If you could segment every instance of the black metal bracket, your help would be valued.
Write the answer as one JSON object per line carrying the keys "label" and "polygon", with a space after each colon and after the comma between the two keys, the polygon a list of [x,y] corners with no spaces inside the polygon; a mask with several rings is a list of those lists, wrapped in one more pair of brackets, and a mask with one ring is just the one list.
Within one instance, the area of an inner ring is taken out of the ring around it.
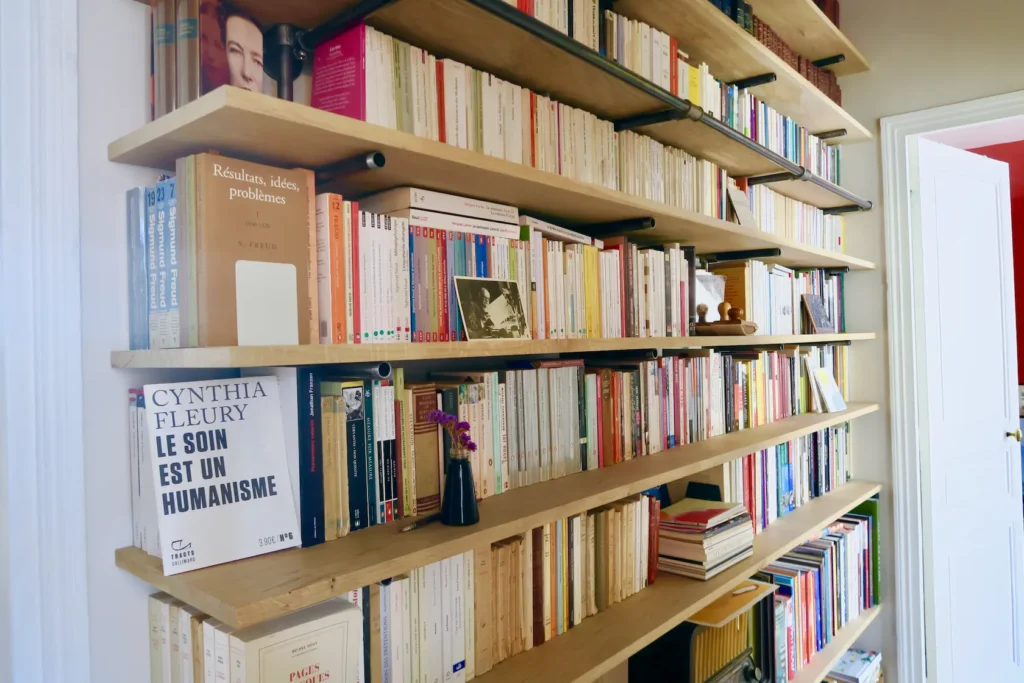
{"label": "black metal bracket", "polygon": [[687,105],[687,109],[672,109],[629,117],[615,121],[614,125],[616,132],[631,130],[645,126],[686,119],[699,121],[704,114],[701,108],[684,101]]}
{"label": "black metal bracket", "polygon": [[823,68],[844,62],[846,58],[845,54],[840,54],[813,61],[812,64],[819,68]]}
{"label": "black metal bracket", "polygon": [[773,72],[763,74],[730,82],[727,84],[742,90],[759,86],[777,81],[777,75]]}
{"label": "black metal bracket", "polygon": [[373,151],[365,154],[355,156],[318,169],[315,174],[317,182],[327,182],[343,175],[350,175],[356,173],[384,168],[386,161],[385,153],[378,151]]}
{"label": "black metal bracket", "polygon": [[864,200],[868,206],[865,207],[857,205],[849,205],[837,207],[832,207],[823,209],[823,213],[826,215],[838,215],[842,214],[868,210],[872,207],[872,203],[870,201]]}
{"label": "black metal bracket", "polygon": [[706,254],[702,255],[706,262],[711,263],[717,263],[727,261],[731,261],[766,258],[773,258],[781,256],[781,249],[777,248],[767,248],[763,249],[744,250]]}
{"label": "black metal bracket", "polygon": [[299,38],[303,30],[289,24],[276,24],[268,29],[264,34],[264,70],[277,82],[278,98],[291,101],[293,97],[293,81],[302,73],[302,65],[306,55],[298,48]]}
{"label": "black metal bracket", "polygon": [[842,137],[848,134],[848,130],[844,128],[845,129],[839,129],[817,133],[814,135],[820,139],[825,140],[834,138],[838,137]]}
{"label": "black metal bracket", "polygon": [[397,1],[398,0],[360,0],[343,10],[317,27],[306,31],[302,31],[298,38],[298,43],[301,50],[310,55],[317,46],[359,22],[378,10]]}
{"label": "black metal bracket", "polygon": [[648,230],[655,228],[656,220],[652,217],[641,218],[587,225],[582,227],[581,231],[590,236],[600,238]]}
{"label": "black metal bracket", "polygon": [[850,267],[846,266],[847,267],[829,268],[824,269],[824,272],[828,275],[833,275],[846,274],[850,272]]}
{"label": "black metal bracket", "polygon": [[760,176],[750,177],[746,179],[749,185],[756,185],[795,180],[801,180],[805,178],[806,169],[799,167],[801,172],[793,173],[779,173]]}

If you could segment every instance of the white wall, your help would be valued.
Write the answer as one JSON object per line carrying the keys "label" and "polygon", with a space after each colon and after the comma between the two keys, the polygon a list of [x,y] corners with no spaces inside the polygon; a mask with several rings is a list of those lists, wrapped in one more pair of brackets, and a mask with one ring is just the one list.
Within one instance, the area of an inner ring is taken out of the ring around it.
{"label": "white wall", "polygon": [[[1024,3],[1012,0],[848,0],[843,3],[842,30],[871,62],[871,71],[841,79],[844,108],[877,135],[878,118],[1024,89],[1024,44],[1018,31],[1024,20]],[[848,305],[850,330],[880,331],[879,340],[852,345],[853,397],[887,404],[888,390],[883,217],[880,147],[878,141],[843,147],[842,185],[876,203],[873,212],[850,215],[847,223],[848,251],[878,263],[879,270],[849,277]],[[887,410],[860,420],[855,431],[857,454],[855,476],[891,484],[892,459],[900,454],[891,454]],[[870,630],[863,644],[884,650],[887,683],[920,683],[895,679],[895,614],[889,608]],[[883,599],[892,602],[893,590],[892,492],[886,488],[882,495],[884,519],[881,564],[884,578]]]}
{"label": "white wall", "polygon": [[80,84],[80,188],[82,264],[82,349],[86,479],[86,505],[91,681],[98,683],[138,683],[149,680],[146,596],[152,589],[114,566],[114,550],[132,544],[127,449],[127,388],[140,385],[139,374],[110,369],[110,351],[127,348],[127,303],[125,191],[133,186],[152,183],[157,177],[152,171],[107,162],[107,144],[146,122],[148,106],[148,8],[133,0],[82,0],[79,4]]}

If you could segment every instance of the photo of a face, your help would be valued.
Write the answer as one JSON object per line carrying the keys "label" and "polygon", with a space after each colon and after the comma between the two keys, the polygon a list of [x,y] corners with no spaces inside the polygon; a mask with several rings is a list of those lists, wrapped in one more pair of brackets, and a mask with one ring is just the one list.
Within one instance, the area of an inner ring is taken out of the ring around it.
{"label": "photo of a face", "polygon": [[227,15],[225,21],[224,34],[230,85],[258,92],[262,91],[264,74],[263,65],[263,37],[260,28],[248,18],[242,15]]}

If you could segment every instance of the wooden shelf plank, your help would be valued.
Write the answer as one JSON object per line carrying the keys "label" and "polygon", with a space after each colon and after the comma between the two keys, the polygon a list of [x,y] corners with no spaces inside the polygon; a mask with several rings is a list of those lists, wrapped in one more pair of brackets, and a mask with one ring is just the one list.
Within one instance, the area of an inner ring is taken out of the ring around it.
{"label": "wooden shelf plank", "polygon": [[812,182],[800,180],[784,180],[765,184],[774,191],[788,197],[821,208],[830,208],[848,206],[852,203],[840,195],[832,192]]}
{"label": "wooden shelf plank", "polygon": [[849,648],[853,647],[860,636],[867,628],[880,614],[882,606],[880,605],[862,613],[859,617],[842,628],[828,645],[813,656],[808,666],[798,672],[796,678],[790,683],[820,683],[832,668],[841,658]]}
{"label": "wooden shelf plank", "polygon": [[387,163],[383,169],[346,176],[338,189],[351,198],[406,184],[514,205],[525,212],[547,216],[586,231],[585,225],[650,216],[656,219],[656,228],[644,232],[644,240],[666,242],[677,241],[696,246],[698,253],[778,247],[783,254],[773,261],[795,267],[849,267],[853,269],[874,269],[871,262],[848,255],[816,248],[699,214],[489,156],[245,90],[225,86],[111,143],[107,152],[111,161],[172,170],[177,157],[211,150],[279,165],[315,168],[375,150],[385,152]]}
{"label": "wooden shelf plank", "polygon": [[[749,90],[781,113],[790,117],[813,133],[846,129],[847,135],[828,139],[831,144],[872,140],[871,132],[772,52],[739,26],[707,0],[616,0],[615,10],[631,18],[643,21],[676,38],[693,63],[707,62],[713,75],[723,81],[728,82],[774,72],[778,78],[775,82],[753,88]],[[674,126],[673,122],[649,127],[653,134],[657,128]],[[755,12],[760,12],[761,2],[755,6]]]}
{"label": "wooden shelf plank", "polygon": [[807,335],[758,335],[731,337],[696,337],[512,341],[507,340],[441,343],[408,343],[353,345],[324,345],[228,347],[125,351],[111,352],[111,366],[117,368],[225,368],[324,365],[353,363],[400,362],[470,358],[499,357],[658,349],[706,348],[769,345],[806,345],[876,339],[875,332]]}
{"label": "wooden shelf plank", "polygon": [[817,535],[820,529],[879,491],[882,485],[866,482],[852,482],[778,519],[754,539],[754,556],[707,581],[701,581],[660,573],[654,583],[635,595],[599,614],[584,620],[580,625],[544,644],[507,660],[476,679],[481,683],[538,683],[544,681],[558,681],[562,683],[583,683],[595,680],[739,584],[801,543]]}
{"label": "wooden shelf plank", "polygon": [[841,54],[845,55],[846,61],[827,67],[839,77],[867,71],[870,67],[865,57],[840,30],[826,16],[812,0],[757,0],[755,14],[768,24],[798,54],[813,61]]}
{"label": "wooden shelf plank", "polygon": [[[310,548],[289,550],[172,576],[164,576],[161,561],[134,547],[116,551],[117,566],[234,627],[244,627],[306,607],[353,589],[526,531],[553,520],[580,513],[774,445],[877,411],[879,406],[873,403],[851,403],[845,412],[824,414],[804,414],[754,429],[728,434],[594,471],[582,473],[518,489],[484,500],[480,506],[480,523],[470,527],[449,527],[435,523],[407,534],[398,533],[408,520],[377,526]],[[863,485],[847,485],[834,500],[844,500],[850,491],[862,492]],[[797,523],[785,517],[779,528],[788,529]],[[801,520],[823,506],[813,502]]]}

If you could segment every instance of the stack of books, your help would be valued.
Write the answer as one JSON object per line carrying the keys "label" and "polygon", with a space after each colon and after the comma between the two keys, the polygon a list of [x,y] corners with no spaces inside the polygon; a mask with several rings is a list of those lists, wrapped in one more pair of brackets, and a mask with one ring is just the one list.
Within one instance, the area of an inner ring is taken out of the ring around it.
{"label": "stack of books", "polygon": [[882,675],[882,657],[881,652],[851,648],[843,656],[840,660],[830,671],[828,676],[824,679],[825,683],[880,683]]}
{"label": "stack of books", "polygon": [[660,523],[658,569],[665,572],[703,580],[709,579],[753,554],[753,530],[749,513],[743,505],[687,498],[662,509]]}

